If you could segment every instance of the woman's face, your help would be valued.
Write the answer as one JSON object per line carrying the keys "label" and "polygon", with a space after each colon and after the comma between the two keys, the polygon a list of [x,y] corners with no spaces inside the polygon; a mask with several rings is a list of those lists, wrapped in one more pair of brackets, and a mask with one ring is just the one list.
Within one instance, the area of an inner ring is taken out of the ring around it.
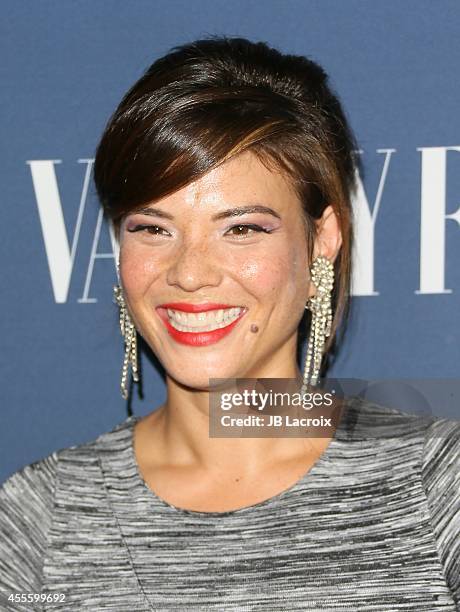
{"label": "woman's face", "polygon": [[[120,233],[120,274],[127,305],[137,329],[158,357],[170,377],[187,386],[198,389],[209,389],[209,378],[228,378],[276,377],[295,361],[297,330],[310,290],[306,239],[300,202],[287,178],[263,165],[254,154],[247,152],[230,160],[184,188],[147,207],[146,212],[129,214],[123,220]],[[259,331],[250,331],[255,324]]]}

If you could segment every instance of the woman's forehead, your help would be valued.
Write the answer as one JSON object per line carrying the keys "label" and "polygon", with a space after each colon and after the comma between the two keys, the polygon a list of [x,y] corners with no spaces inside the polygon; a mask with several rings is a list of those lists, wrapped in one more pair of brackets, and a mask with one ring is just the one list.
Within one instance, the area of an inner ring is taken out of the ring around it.
{"label": "woman's forehead", "polygon": [[222,163],[188,185],[158,201],[158,205],[168,206],[181,204],[194,208],[205,207],[209,209],[222,204],[241,204],[253,202],[268,202],[281,208],[292,207],[292,200],[298,198],[289,178],[275,168],[270,169],[253,153],[248,151]]}

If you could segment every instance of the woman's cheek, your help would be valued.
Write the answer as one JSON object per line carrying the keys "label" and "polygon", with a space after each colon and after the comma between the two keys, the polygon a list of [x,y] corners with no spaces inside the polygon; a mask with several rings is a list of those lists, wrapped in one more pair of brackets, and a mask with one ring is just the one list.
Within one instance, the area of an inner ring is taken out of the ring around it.
{"label": "woman's cheek", "polygon": [[152,275],[157,273],[155,263],[142,248],[131,246],[126,246],[120,253],[120,269],[123,285],[128,294],[134,295],[143,293],[144,287],[148,286],[152,281]]}
{"label": "woman's cheek", "polygon": [[287,285],[293,284],[294,278],[292,272],[294,271],[281,259],[277,259],[266,257],[264,259],[248,261],[241,264],[239,268],[239,275],[242,280],[251,284],[256,294],[266,294],[274,292],[285,291]]}

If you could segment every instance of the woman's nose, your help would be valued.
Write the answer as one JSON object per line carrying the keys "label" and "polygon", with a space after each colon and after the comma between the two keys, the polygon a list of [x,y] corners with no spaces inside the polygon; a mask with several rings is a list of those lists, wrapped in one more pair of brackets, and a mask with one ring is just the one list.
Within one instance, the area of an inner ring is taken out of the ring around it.
{"label": "woman's nose", "polygon": [[202,287],[209,286],[219,286],[222,276],[222,269],[212,248],[202,239],[184,242],[178,250],[167,271],[167,280],[168,284],[177,286],[184,290],[189,292],[198,290]]}

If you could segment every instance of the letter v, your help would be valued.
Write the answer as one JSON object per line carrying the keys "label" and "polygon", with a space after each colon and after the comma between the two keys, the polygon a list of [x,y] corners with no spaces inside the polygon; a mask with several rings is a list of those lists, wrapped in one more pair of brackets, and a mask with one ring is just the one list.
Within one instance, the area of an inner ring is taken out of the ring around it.
{"label": "letter v", "polygon": [[77,163],[86,163],[86,169],[75,229],[70,247],[64,220],[62,207],[55,170],[55,164],[61,163],[62,160],[29,160],[25,162],[30,166],[32,178],[49,268],[54,295],[56,303],[65,303],[67,299],[81,226],[94,159],[79,159]]}

